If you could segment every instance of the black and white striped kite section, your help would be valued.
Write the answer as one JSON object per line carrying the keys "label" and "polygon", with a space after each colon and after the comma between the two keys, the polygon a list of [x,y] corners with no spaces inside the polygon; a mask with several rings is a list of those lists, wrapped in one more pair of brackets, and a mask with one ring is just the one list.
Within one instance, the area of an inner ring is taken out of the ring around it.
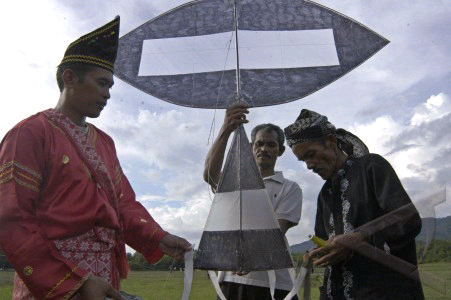
{"label": "black and white striped kite section", "polygon": [[201,239],[194,262],[194,269],[233,271],[243,271],[272,270],[292,267],[292,259],[275,216],[274,211],[251,150],[249,141],[242,125],[235,132],[234,138],[228,153],[224,168]]}
{"label": "black and white striped kite section", "polygon": [[[302,98],[320,89],[341,77],[364,62],[388,43],[386,39],[357,22],[330,9],[310,1],[264,0],[199,0],[184,4],[145,23],[120,38],[114,74],[119,78],[148,94],[165,101],[184,106],[202,108],[225,108],[237,98],[237,69],[240,75],[240,97],[249,102],[251,107],[281,104]],[[236,52],[235,32],[239,42]]]}

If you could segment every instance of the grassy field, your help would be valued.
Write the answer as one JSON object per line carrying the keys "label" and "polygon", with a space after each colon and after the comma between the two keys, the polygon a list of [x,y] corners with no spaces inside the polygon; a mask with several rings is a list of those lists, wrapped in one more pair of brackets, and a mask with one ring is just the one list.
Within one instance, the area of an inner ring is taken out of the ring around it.
{"label": "grassy field", "polygon": [[420,274],[426,299],[437,300],[451,299],[451,263],[430,263],[426,264],[422,264],[419,266]]}
{"label": "grassy field", "polygon": [[[122,281],[122,290],[132,294],[136,294],[147,300],[163,300],[180,299],[183,293],[183,272],[148,271],[141,272],[131,272],[128,279]],[[426,298],[428,300],[451,300],[451,263],[433,263],[420,265],[420,273]],[[195,271],[191,292],[190,299],[195,300],[215,300],[216,298],[214,289],[205,271]],[[0,271],[0,300],[12,299],[13,271]],[[321,284],[322,278],[320,269],[313,274],[312,281],[312,299],[318,299],[318,288]]]}

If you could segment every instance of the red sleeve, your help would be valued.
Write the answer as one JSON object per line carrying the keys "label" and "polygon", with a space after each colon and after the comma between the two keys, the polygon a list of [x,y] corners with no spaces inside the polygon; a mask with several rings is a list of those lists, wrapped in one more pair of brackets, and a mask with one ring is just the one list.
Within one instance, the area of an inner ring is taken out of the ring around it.
{"label": "red sleeve", "polygon": [[123,225],[124,237],[126,243],[144,256],[149,263],[154,263],[160,260],[164,254],[158,247],[159,244],[163,237],[167,234],[152,217],[144,206],[137,201],[136,202],[135,194],[128,180],[119,168],[121,180],[122,193],[119,200],[120,202],[119,207],[121,220]]}
{"label": "red sleeve", "polygon": [[45,136],[42,124],[35,119],[30,125],[26,120],[13,128],[5,137],[0,146],[0,244],[5,254],[14,267],[20,277],[34,296],[39,299],[60,299],[72,295],[84,282],[88,277],[88,273],[62,257],[52,242],[46,239],[42,229],[45,224],[43,220],[39,220],[36,216],[36,211],[40,209],[39,197],[42,187],[46,182]]}

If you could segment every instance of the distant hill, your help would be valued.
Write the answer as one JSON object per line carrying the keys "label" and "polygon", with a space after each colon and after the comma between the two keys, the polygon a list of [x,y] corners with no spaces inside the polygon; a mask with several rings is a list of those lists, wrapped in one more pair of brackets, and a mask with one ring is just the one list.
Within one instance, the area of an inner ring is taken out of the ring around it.
{"label": "distant hill", "polygon": [[[420,241],[425,241],[428,233],[431,234],[434,232],[434,226],[435,228],[435,233],[434,240],[451,240],[451,216],[443,218],[422,218],[423,224],[422,229],[420,233],[415,240]],[[308,241],[290,246],[291,253],[303,253],[307,250],[311,249],[314,245],[312,241],[308,240]]]}
{"label": "distant hill", "polygon": [[432,233],[435,225],[435,235],[434,240],[451,240],[451,216],[443,218],[426,218],[422,219],[423,223],[422,229],[416,240],[426,241],[426,236],[428,232]]}
{"label": "distant hill", "polygon": [[302,243],[298,244],[297,244],[290,246],[290,249],[291,253],[303,253],[312,248],[313,248],[314,244],[312,241],[309,240]]}

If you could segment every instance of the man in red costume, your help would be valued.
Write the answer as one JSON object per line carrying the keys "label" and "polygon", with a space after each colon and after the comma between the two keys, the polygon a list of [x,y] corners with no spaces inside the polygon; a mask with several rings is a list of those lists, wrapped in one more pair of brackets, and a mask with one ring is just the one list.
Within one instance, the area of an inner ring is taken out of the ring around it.
{"label": "man in red costume", "polygon": [[125,251],[125,243],[141,253],[151,263],[158,261],[164,253],[179,258],[192,247],[185,239],[167,233],[159,226],[140,203],[136,201],[134,193],[119,164],[113,140],[105,133],[86,121],[86,117],[97,118],[110,98],[110,89],[113,84],[113,70],[117,51],[119,31],[119,16],[116,19],[70,44],[57,71],[57,79],[61,94],[56,107],[36,114],[22,121],[9,131],[0,145],[0,245],[16,271],[13,299],[75,299],[104,300],[106,296],[116,300],[122,299],[118,291],[121,278],[126,278],[128,268]]}

